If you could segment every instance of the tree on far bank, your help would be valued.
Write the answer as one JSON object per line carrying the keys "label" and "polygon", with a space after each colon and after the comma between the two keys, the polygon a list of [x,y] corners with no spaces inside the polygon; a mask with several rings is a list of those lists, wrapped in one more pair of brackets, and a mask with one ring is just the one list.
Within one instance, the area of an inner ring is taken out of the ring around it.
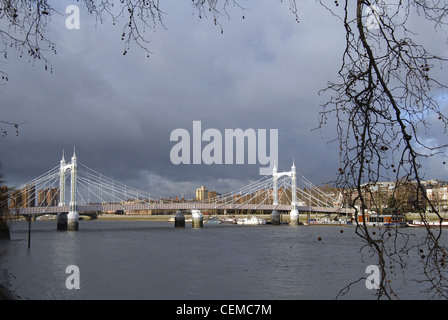
{"label": "tree on far bank", "polygon": [[8,204],[7,200],[8,196],[8,190],[5,184],[6,183],[5,176],[2,169],[1,162],[0,163],[0,240],[6,239],[10,239],[9,227],[8,226],[5,218],[8,211]]}

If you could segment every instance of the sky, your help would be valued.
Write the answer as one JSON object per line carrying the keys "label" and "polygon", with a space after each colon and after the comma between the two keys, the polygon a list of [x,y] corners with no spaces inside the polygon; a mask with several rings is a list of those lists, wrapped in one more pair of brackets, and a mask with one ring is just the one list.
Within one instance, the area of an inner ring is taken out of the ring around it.
{"label": "sky", "polygon": [[[201,19],[189,1],[163,1],[164,23],[145,33],[149,41],[150,55],[133,45],[125,56],[120,24],[113,26],[110,20],[100,24],[80,5],[80,29],[67,29],[65,23],[69,14],[53,15],[47,35],[57,44],[57,54],[47,53],[54,72],[46,71],[42,63],[31,63],[12,50],[1,67],[10,80],[0,87],[0,120],[21,123],[18,137],[12,128],[6,137],[0,139],[0,159],[8,186],[21,185],[57,166],[64,150],[66,161],[71,157],[75,145],[79,162],[107,176],[133,187],[160,195],[193,197],[195,189],[202,185],[222,193],[229,192],[259,179],[260,163],[228,164],[173,164],[170,153],[176,142],[169,139],[175,129],[186,129],[193,140],[193,121],[200,121],[202,130],[215,129],[224,136],[225,129],[278,129],[278,171],[289,171],[294,160],[298,172],[318,186],[335,180],[340,163],[337,143],[330,143],[336,136],[334,126],[329,125],[321,130],[311,130],[318,126],[318,112],[329,97],[317,94],[331,81],[336,81],[345,44],[345,35],[341,23],[316,1],[299,1],[299,24],[290,11],[288,1],[273,1],[245,1],[246,10],[229,7],[230,18],[221,18],[223,30],[213,24],[213,18]],[[447,158],[445,153],[425,163],[426,178],[448,180],[448,168],[441,163]],[[448,54],[448,37],[446,32],[433,37],[433,32],[430,37],[424,37],[428,43]],[[66,6],[79,3],[67,0],[56,3],[62,14]],[[433,139],[438,142],[443,134],[439,130]]]}

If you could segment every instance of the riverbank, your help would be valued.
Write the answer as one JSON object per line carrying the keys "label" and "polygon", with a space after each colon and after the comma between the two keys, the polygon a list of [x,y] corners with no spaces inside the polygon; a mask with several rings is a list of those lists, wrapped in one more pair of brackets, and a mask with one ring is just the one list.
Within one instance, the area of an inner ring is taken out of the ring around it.
{"label": "riverbank", "polygon": [[[124,220],[133,221],[168,221],[175,215],[126,215],[106,214],[98,215],[98,220],[117,220],[126,221]],[[262,218],[266,220],[270,220],[271,218],[270,214],[248,215],[216,215],[220,218],[224,218],[235,217],[239,219],[247,218],[251,216],[256,216]],[[204,216],[204,220],[208,220],[211,217],[215,217],[215,215],[210,215],[212,216]],[[185,219],[191,219],[191,214],[185,214]],[[284,215],[283,220],[285,221],[289,221],[289,216]]]}
{"label": "riverbank", "polygon": [[13,293],[5,287],[4,286],[0,284],[0,300],[17,300],[20,298]]}
{"label": "riverbank", "polygon": [[144,221],[167,221],[173,216],[171,215],[128,215],[106,214],[101,214],[96,218],[99,220],[117,220]]}
{"label": "riverbank", "polygon": [[[131,221],[169,221],[174,215],[169,214],[165,215],[132,214],[119,215],[114,214],[99,214],[96,219],[102,220]],[[299,216],[299,222],[306,222],[310,219],[320,219],[324,218],[337,221],[341,216],[337,214],[319,214],[302,212]],[[241,214],[239,215],[205,215],[203,220],[207,220],[212,217],[226,218],[235,217],[239,219],[247,218],[254,216],[270,221],[272,216],[269,214]],[[409,221],[416,220],[421,220],[419,213],[406,213],[404,216],[405,220]],[[45,215],[37,217],[37,221],[56,220],[56,215]],[[427,213],[426,216],[428,221],[438,221],[437,215],[433,213]],[[282,222],[289,222],[289,214],[287,213],[282,214]],[[92,219],[90,216],[81,214],[79,219],[88,220]],[[442,218],[448,219],[448,213],[441,213]],[[185,213],[185,219],[191,219],[191,214]],[[25,217],[22,217],[14,221],[25,221]]]}

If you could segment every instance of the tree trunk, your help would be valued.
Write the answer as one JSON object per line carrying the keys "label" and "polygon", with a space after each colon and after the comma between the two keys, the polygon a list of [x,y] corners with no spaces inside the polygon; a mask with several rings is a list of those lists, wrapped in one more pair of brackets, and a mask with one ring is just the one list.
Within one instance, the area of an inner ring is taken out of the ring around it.
{"label": "tree trunk", "polygon": [[9,228],[6,222],[3,217],[0,216],[0,240],[9,240],[11,239],[10,236]]}

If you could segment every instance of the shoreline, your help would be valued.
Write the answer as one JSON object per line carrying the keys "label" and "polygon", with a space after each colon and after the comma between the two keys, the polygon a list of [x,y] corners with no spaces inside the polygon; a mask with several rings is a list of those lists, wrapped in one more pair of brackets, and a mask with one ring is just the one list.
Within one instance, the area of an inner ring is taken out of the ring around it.
{"label": "shoreline", "polygon": [[126,215],[106,214],[101,214],[95,219],[91,219],[94,220],[120,220],[139,221],[167,221],[173,216],[171,215]]}
{"label": "shoreline", "polygon": [[[162,215],[131,214],[120,215],[112,214],[102,214],[97,217],[98,220],[138,220],[161,221],[167,221],[174,216],[174,214]],[[267,220],[271,221],[271,213],[267,214],[232,214],[214,215],[204,216],[204,220],[209,220],[207,219],[213,217],[226,218],[232,217],[239,218],[248,218],[254,216]],[[299,215],[299,220],[302,222],[307,222],[309,217],[310,219],[319,218],[327,218],[332,220],[338,215],[332,214],[317,214],[312,213],[308,218],[308,213],[303,213]],[[407,220],[420,220],[420,215],[417,213],[406,213],[404,215]],[[427,221],[434,221],[438,220],[436,214],[432,213],[427,213]],[[289,222],[289,214],[283,214],[281,220],[284,221]],[[444,213],[441,213],[442,218],[448,219],[448,214]],[[191,218],[191,214],[185,214],[185,218]]]}
{"label": "shoreline", "polygon": [[[151,221],[168,222],[175,214],[160,215],[138,214],[127,214],[121,215],[106,213],[103,214],[100,214],[94,219],[87,215],[80,214],[80,220],[97,220],[120,221]],[[204,217],[204,221],[208,220],[213,217],[226,218],[233,217],[239,219],[248,218],[255,216],[266,220],[267,221],[271,221],[271,213],[267,214],[243,214],[205,215]],[[309,214],[302,213],[299,217],[299,221],[302,223],[307,223],[309,219],[315,219],[326,218],[330,221],[335,221],[328,225],[342,225],[336,222],[337,215],[317,214]],[[46,221],[50,220],[55,221],[57,217],[54,215],[43,215],[32,221]],[[420,217],[418,213],[408,213],[404,215],[407,221],[420,220]],[[433,213],[427,213],[427,221],[430,222],[438,221],[437,216]],[[283,214],[281,220],[283,222],[289,222],[289,214]],[[448,219],[448,214],[442,212],[441,216],[445,219]],[[185,214],[185,219],[191,219],[191,214]],[[25,221],[24,217],[23,219],[14,219],[15,222]]]}
{"label": "shoreline", "polygon": [[14,293],[4,286],[5,285],[0,284],[0,300],[20,300],[20,297],[16,296]]}

